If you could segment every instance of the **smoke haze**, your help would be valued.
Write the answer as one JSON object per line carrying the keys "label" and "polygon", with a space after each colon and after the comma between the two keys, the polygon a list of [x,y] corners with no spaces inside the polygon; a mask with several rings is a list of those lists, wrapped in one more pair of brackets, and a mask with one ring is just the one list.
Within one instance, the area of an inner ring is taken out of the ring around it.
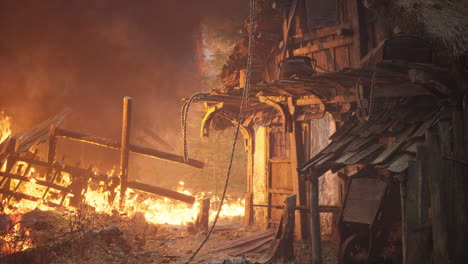
{"label": "smoke haze", "polygon": [[67,107],[73,110],[63,127],[117,139],[120,135],[122,97],[129,96],[134,98],[133,126],[135,130],[150,129],[171,144],[177,144],[180,137],[179,120],[180,99],[201,90],[196,62],[194,37],[201,19],[210,16],[246,16],[248,1],[212,0],[183,1],[141,0],[137,1],[123,0],[0,0],[0,108],[13,118],[13,127],[16,132],[30,127]]}

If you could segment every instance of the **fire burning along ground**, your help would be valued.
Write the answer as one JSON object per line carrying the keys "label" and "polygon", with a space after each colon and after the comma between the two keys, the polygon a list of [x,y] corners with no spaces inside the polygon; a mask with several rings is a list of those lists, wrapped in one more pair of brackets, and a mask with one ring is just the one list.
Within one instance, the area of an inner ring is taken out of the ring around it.
{"label": "fire burning along ground", "polygon": [[[37,167],[38,162],[43,165],[48,163],[38,161],[37,151],[33,154],[29,150],[21,154],[13,153],[7,153],[8,146],[11,141],[11,118],[1,113],[0,118],[0,156],[2,163],[0,185],[2,191],[0,194],[2,199],[1,208],[2,223],[0,236],[2,240],[1,249],[1,254],[5,255],[35,247],[36,243],[30,233],[30,226],[23,223],[23,215],[39,210],[57,212],[63,215],[77,215],[82,214],[83,210],[96,214],[131,218],[142,214],[148,224],[165,224],[177,226],[190,224],[195,222],[200,210],[200,202],[202,198],[211,197],[211,204],[210,219],[214,219],[219,201],[219,197],[214,197],[212,193],[192,193],[184,188],[184,182],[180,181],[175,192],[195,197],[195,203],[190,204],[133,189],[127,188],[123,206],[119,205],[121,190],[120,184],[115,182],[118,178],[113,170],[106,173],[95,171],[89,172],[97,177],[107,177],[106,181],[99,181],[92,177],[86,177],[84,181],[77,179],[77,175],[66,171],[65,163],[57,163],[53,166]],[[228,199],[223,206],[220,218],[225,219],[238,218],[244,214],[244,201],[240,199]],[[15,151],[24,144],[23,140],[16,144]],[[70,232],[75,228],[70,224]],[[35,161],[37,162],[28,162],[23,160]],[[46,123],[46,128],[50,124]]]}

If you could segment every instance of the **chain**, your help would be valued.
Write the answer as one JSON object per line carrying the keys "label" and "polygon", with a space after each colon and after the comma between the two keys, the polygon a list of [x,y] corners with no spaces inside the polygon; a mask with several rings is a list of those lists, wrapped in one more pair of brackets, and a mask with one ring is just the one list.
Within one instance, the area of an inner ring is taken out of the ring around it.
{"label": "chain", "polygon": [[218,210],[212,225],[210,229],[205,238],[193,254],[186,263],[187,264],[191,262],[206,243],[210,237],[213,232],[219,217],[224,202],[231,173],[231,170],[234,157],[237,140],[242,122],[244,108],[248,105],[248,100],[250,92],[251,77],[252,59],[252,54],[254,37],[255,25],[256,0],[250,0],[250,11],[249,13],[250,27],[248,48],[247,63],[247,69],[246,84],[243,90],[242,102],[240,106],[239,115],[231,151],[224,187]]}

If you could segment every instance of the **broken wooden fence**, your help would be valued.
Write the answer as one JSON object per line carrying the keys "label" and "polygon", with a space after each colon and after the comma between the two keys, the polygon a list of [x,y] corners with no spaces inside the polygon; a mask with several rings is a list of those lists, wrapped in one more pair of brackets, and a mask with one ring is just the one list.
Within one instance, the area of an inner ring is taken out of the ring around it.
{"label": "broken wooden fence", "polygon": [[[128,157],[130,152],[190,166],[201,169],[205,163],[192,159],[185,161],[183,157],[173,154],[130,143],[131,127],[131,115],[132,101],[131,97],[124,97],[122,128],[122,141],[118,141],[98,136],[60,128],[61,125],[69,111],[67,110],[52,118],[36,126],[27,133],[21,133],[12,137],[0,145],[0,165],[5,163],[5,171],[0,173],[0,192],[2,200],[14,198],[35,201],[43,200],[45,205],[54,207],[61,206],[67,195],[73,196],[72,205],[76,206],[83,201],[83,195],[87,189],[89,180],[103,182],[114,189],[120,184],[121,194],[120,205],[124,205],[127,187],[136,190],[158,195],[181,201],[190,204],[195,203],[195,197],[159,187],[153,186],[139,182],[128,180]],[[57,137],[79,141],[90,144],[98,145],[102,147],[120,150],[121,154],[119,183],[109,183],[114,179],[105,174],[97,173],[90,170],[68,165],[61,161],[56,160]],[[47,187],[41,198],[17,192],[22,182],[28,182]],[[36,158],[37,150],[32,155],[29,150],[34,146],[49,140],[48,147],[47,163]],[[44,167],[47,171],[46,179],[36,179],[28,177],[31,166]],[[60,191],[61,198],[60,203],[56,203],[44,200],[51,188]],[[66,186],[58,185],[58,179],[62,172],[70,174],[72,182]],[[21,174],[12,171],[16,166],[18,161],[28,164],[25,172]],[[11,190],[11,178],[20,182]]]}

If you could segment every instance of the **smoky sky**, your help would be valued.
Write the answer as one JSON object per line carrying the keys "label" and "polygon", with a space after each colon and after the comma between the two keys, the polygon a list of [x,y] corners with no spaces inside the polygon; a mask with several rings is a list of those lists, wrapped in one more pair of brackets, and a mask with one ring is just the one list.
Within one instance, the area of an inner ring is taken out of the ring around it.
{"label": "smoky sky", "polygon": [[134,127],[144,127],[156,131],[163,137],[178,133],[180,99],[201,90],[194,52],[194,35],[200,20],[210,16],[246,16],[248,0],[188,0],[184,1],[140,0],[0,0],[0,108],[13,117],[14,126],[18,129],[24,129],[56,113],[66,107],[72,108],[72,113],[65,123],[65,127],[110,137],[118,138],[120,127],[122,96],[134,97]]}

